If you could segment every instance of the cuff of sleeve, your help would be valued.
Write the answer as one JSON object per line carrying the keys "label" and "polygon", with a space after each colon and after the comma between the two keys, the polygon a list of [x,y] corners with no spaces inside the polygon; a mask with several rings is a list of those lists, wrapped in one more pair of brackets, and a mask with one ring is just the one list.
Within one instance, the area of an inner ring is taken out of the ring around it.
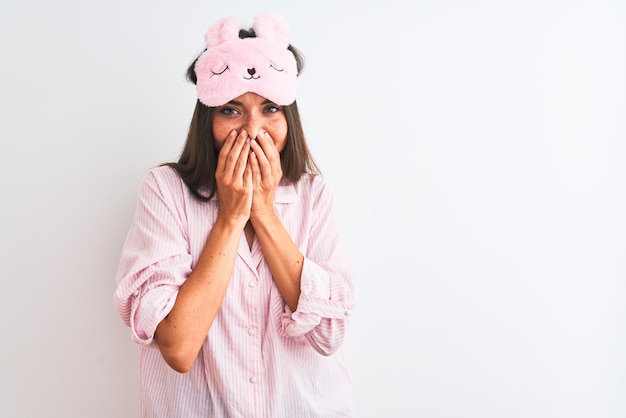
{"label": "cuff of sleeve", "polygon": [[301,279],[301,292],[296,311],[292,312],[289,307],[285,304],[285,311],[282,318],[283,329],[287,335],[294,337],[304,335],[321,323],[322,318],[327,318],[346,319],[351,315],[352,307],[347,304],[330,300],[330,291],[331,273],[305,258],[303,268]]}
{"label": "cuff of sleeve", "polygon": [[154,343],[154,335],[158,325],[172,309],[176,300],[178,293],[178,287],[161,286],[155,289],[151,289],[143,294],[141,290],[137,290],[133,296],[131,312],[131,327],[133,340],[138,343],[144,345],[150,345]]}

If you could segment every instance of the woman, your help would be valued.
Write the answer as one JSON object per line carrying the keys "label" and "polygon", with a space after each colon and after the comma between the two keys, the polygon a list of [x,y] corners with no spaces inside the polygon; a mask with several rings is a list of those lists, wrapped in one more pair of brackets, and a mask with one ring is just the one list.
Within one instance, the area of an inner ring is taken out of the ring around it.
{"label": "woman", "polygon": [[353,305],[352,275],[342,256],[331,191],[325,185],[306,144],[295,99],[297,77],[304,61],[297,50],[288,43],[288,28],[281,16],[269,13],[257,16],[251,30],[240,30],[236,18],[225,18],[210,27],[205,37],[207,48],[188,70],[188,78],[196,84],[198,97],[187,140],[178,162],[150,169],[140,185],[136,212],[122,252],[116,280],[115,305],[140,347],[140,396],[143,417],[331,417],[354,416],[350,381],[341,350]]}

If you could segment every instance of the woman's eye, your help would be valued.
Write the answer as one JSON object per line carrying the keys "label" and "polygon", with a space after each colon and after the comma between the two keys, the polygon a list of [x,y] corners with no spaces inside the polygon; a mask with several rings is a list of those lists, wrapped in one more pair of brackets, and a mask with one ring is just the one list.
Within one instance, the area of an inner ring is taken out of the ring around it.
{"label": "woman's eye", "polygon": [[265,108],[265,111],[268,113],[275,113],[280,111],[281,110],[280,107],[274,105],[270,105]]}
{"label": "woman's eye", "polygon": [[219,113],[226,115],[233,115],[238,113],[236,109],[229,107],[224,107],[219,110]]}

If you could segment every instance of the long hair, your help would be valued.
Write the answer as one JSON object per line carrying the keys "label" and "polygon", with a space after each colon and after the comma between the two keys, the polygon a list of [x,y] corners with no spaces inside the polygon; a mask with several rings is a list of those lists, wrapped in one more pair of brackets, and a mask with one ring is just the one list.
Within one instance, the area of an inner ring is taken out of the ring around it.
{"label": "long hair", "polygon": [[[214,140],[212,128],[213,108],[206,106],[197,100],[184,147],[177,162],[162,164],[174,168],[195,197],[202,201],[209,201],[217,192],[215,173],[217,167],[218,153],[214,146]],[[296,101],[283,108],[288,128],[285,146],[280,155],[282,172],[284,180],[295,183],[305,174],[319,174],[320,170],[314,160],[306,141]],[[290,44],[288,48],[296,58],[298,76],[304,67],[304,58],[300,51]],[[187,80],[196,85],[195,63],[199,55],[187,69]],[[255,37],[254,29],[242,30],[238,33],[240,38]]]}

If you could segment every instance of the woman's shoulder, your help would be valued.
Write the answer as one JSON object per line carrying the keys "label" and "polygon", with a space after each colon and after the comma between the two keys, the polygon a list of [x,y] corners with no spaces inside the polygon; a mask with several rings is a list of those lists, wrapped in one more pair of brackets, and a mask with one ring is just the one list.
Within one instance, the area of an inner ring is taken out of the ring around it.
{"label": "woman's shoulder", "polygon": [[161,165],[148,169],[145,173],[142,180],[142,188],[157,188],[162,193],[171,193],[178,190],[178,191],[182,190],[182,180],[177,171],[173,168],[167,165]]}
{"label": "woman's shoulder", "polygon": [[304,173],[296,183],[298,185],[305,187],[318,187],[326,184],[326,181],[322,175],[320,174]]}
{"label": "woman's shoulder", "polygon": [[143,178],[143,182],[155,182],[159,184],[170,185],[175,185],[180,184],[181,178],[176,170],[168,165],[161,165],[150,168],[146,171]]}
{"label": "woman's shoulder", "polygon": [[177,181],[181,179],[177,172],[174,168],[166,164],[150,168],[146,173],[145,177],[153,177],[160,180],[165,181]]}
{"label": "woman's shoulder", "polygon": [[328,183],[324,177],[320,174],[303,174],[295,185],[296,190],[299,194],[316,195],[332,195],[331,189]]}

